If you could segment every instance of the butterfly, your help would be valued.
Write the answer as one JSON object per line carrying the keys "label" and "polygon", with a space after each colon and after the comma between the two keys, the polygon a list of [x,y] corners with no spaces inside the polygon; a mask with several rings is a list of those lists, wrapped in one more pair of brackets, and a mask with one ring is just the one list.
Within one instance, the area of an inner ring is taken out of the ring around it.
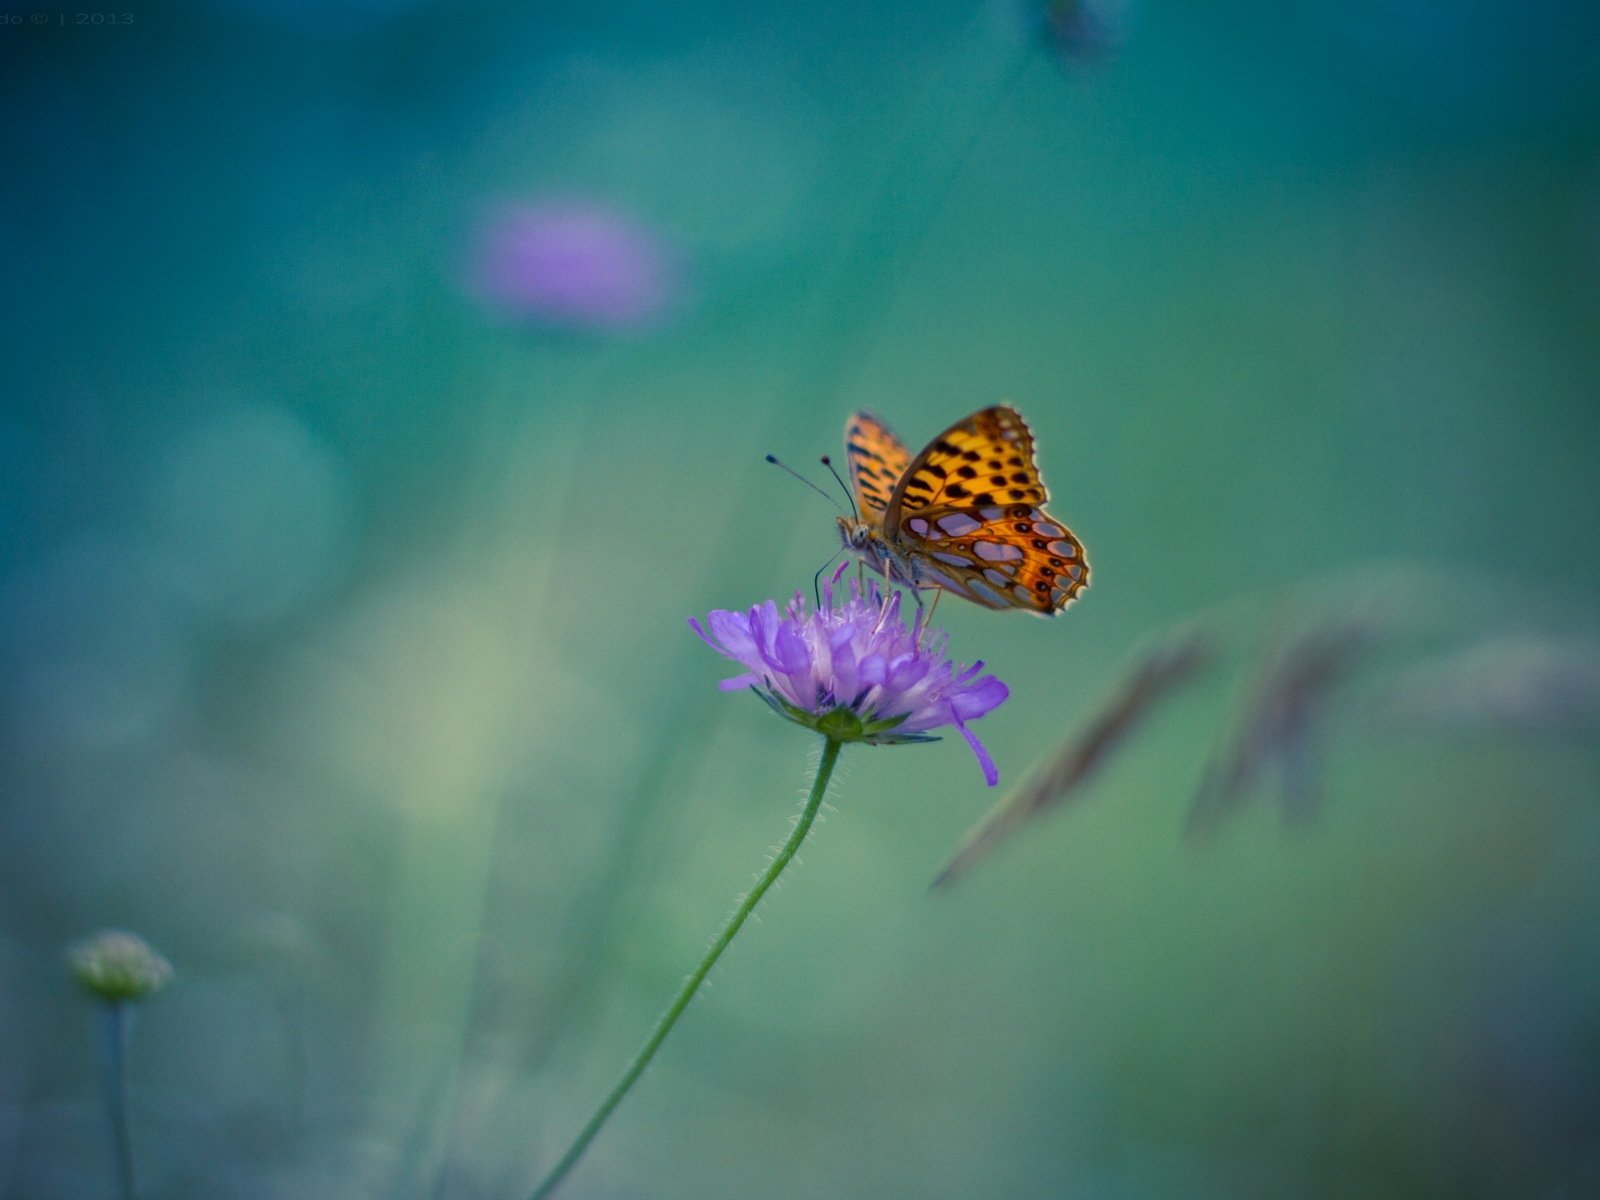
{"label": "butterfly", "polygon": [[845,439],[849,473],[859,516],[837,518],[843,545],[889,579],[915,589],[942,589],[991,609],[1019,608],[1047,617],[1061,610],[1088,584],[1089,572],[1081,542],[1041,507],[1048,497],[1034,461],[1034,439],[1026,422],[1016,410],[1004,405],[986,408],[949,427],[913,459],[904,445],[877,416],[859,411],[846,422]]}

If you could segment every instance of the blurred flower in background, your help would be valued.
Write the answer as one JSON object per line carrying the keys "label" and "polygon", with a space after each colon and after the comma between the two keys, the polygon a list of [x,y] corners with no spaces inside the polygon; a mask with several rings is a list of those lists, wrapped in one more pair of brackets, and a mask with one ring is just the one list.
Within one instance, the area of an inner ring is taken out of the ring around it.
{"label": "blurred flower in background", "polygon": [[639,332],[661,322],[680,289],[679,271],[673,256],[658,236],[632,219],[601,205],[575,201],[504,206],[489,215],[479,228],[470,268],[469,288],[484,304],[507,320],[547,329],[617,333]]}
{"label": "blurred flower in background", "polygon": [[105,930],[70,947],[68,958],[74,979],[89,992],[101,999],[109,1001],[139,1000],[153,994],[169,982],[173,973],[170,964],[138,935],[118,930]]}
{"label": "blurred flower in background", "polygon": [[95,998],[103,1087],[111,1141],[112,1163],[117,1176],[121,1200],[136,1200],[140,1190],[136,1177],[130,1119],[128,1072],[128,1048],[132,1019],[132,1006],[164,987],[173,976],[171,965],[138,935],[118,930],[105,930],[69,948],[68,957],[72,973],[77,982]]}

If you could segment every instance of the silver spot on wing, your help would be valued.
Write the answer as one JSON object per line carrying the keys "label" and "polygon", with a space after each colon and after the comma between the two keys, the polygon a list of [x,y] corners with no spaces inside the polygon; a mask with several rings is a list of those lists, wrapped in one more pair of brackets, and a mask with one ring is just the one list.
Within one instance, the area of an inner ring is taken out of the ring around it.
{"label": "silver spot on wing", "polygon": [[948,536],[961,536],[980,528],[980,522],[964,513],[950,513],[939,519],[938,528]]}
{"label": "silver spot on wing", "polygon": [[1008,544],[977,540],[974,545],[974,549],[978,557],[988,562],[1002,562],[1020,560],[1023,556],[1023,551],[1019,548]]}
{"label": "silver spot on wing", "polygon": [[968,585],[972,594],[982,602],[994,607],[1007,607],[1009,602],[1004,595],[982,580],[972,579]]}

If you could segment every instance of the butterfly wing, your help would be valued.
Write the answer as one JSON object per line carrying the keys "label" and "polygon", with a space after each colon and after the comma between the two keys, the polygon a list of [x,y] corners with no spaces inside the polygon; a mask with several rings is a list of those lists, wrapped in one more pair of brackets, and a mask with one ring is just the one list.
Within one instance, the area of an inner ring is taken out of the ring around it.
{"label": "butterfly wing", "polygon": [[994,406],[972,415],[954,425],[932,441],[904,471],[889,502],[885,523],[889,527],[911,512],[934,507],[984,507],[1022,504],[1041,505],[1049,498],[1034,462],[1034,437],[1022,416],[1010,406]]}
{"label": "butterfly wing", "polygon": [[1019,608],[1050,616],[1066,606],[1088,584],[1089,572],[1081,542],[1042,508],[1048,496],[1035,464],[1033,436],[1022,416],[1009,406],[996,406],[976,413],[942,433],[906,469],[883,515],[885,538],[903,558],[910,560],[918,584],[938,586],[993,609]]}
{"label": "butterfly wing", "polygon": [[851,417],[845,426],[845,443],[849,474],[857,505],[863,519],[872,524],[880,523],[896,488],[911,461],[910,453],[902,442],[883,422],[871,413],[862,411]]}

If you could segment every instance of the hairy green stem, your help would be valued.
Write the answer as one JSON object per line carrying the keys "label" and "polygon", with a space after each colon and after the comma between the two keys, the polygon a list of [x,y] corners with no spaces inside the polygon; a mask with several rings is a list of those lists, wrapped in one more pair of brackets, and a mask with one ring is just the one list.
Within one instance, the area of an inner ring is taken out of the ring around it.
{"label": "hairy green stem", "polygon": [[819,810],[842,744],[829,737],[824,744],[817,774],[807,800],[791,834],[687,980],[639,1052],[565,1152],[533,1194],[531,1200],[546,1200],[574,1167],[608,1118],[643,1072],[723,952],[796,853],[810,829]]}

